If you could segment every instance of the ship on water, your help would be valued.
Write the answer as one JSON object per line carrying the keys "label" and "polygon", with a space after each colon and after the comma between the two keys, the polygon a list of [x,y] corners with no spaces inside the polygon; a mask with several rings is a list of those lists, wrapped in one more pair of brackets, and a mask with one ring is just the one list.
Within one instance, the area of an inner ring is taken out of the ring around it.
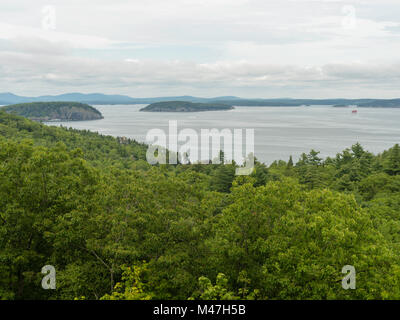
{"label": "ship on water", "polygon": [[358,112],[358,105],[350,105],[347,107],[352,108],[352,112],[353,114],[357,114]]}

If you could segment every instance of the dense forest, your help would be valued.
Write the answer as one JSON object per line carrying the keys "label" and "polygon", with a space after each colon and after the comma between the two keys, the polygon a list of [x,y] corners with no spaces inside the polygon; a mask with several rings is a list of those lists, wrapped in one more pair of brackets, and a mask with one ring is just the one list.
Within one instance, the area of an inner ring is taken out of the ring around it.
{"label": "dense forest", "polygon": [[216,103],[196,103],[180,101],[168,101],[166,102],[161,102],[153,103],[139,110],[145,112],[192,112],[209,111],[213,111],[228,110],[235,109],[231,105]]}
{"label": "dense forest", "polygon": [[35,102],[31,103],[26,103],[11,105],[3,107],[3,110],[10,113],[26,117],[32,120],[39,121],[72,121],[95,120],[102,119],[103,117],[100,111],[89,105],[76,102]]}
{"label": "dense forest", "polygon": [[[371,154],[358,143],[331,158],[323,159],[313,149],[296,161],[292,158],[267,166],[258,162],[251,176],[234,176],[235,164],[203,165],[198,164],[150,166],[145,160],[146,146],[131,140],[98,135],[88,131],[46,126],[0,110],[0,299],[301,299],[400,299],[400,145],[377,155]],[[341,285],[342,269],[344,265],[353,265],[357,271],[357,290],[344,290]],[[54,265],[57,272],[57,290],[43,290],[41,268],[45,265]]]}

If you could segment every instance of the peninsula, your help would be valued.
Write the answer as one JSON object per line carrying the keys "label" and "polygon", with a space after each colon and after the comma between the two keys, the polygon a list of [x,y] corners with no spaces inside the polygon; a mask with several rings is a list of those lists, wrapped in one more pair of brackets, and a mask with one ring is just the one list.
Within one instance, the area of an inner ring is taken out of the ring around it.
{"label": "peninsula", "polygon": [[102,119],[103,117],[100,111],[91,106],[90,105],[76,102],[36,102],[32,103],[25,103],[5,106],[1,108],[5,112],[25,117],[35,121],[43,122],[50,121],[82,121]]}

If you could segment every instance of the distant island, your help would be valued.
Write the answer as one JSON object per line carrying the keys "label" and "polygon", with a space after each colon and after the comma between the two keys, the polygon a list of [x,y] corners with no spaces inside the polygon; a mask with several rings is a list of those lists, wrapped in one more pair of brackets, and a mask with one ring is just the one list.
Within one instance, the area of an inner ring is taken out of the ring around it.
{"label": "distant island", "polygon": [[337,104],[332,107],[340,108],[351,107],[370,108],[400,108],[400,99],[392,99],[390,100],[380,100],[364,101],[360,102],[357,104],[350,104],[352,105],[346,104]]}
{"label": "distant island", "polygon": [[354,105],[361,107],[370,107],[393,108],[400,107],[400,99],[361,99],[305,99],[283,98],[272,98],[268,99],[262,98],[242,98],[234,96],[225,96],[206,98],[190,96],[178,96],[143,98],[137,98],[124,95],[110,95],[99,93],[92,93],[88,94],[80,93],[68,93],[57,95],[45,95],[34,97],[19,96],[9,92],[0,93],[0,105],[7,105],[32,102],[58,102],[71,101],[83,103],[91,105],[116,105],[151,104],[159,102],[184,101],[185,102],[213,104],[222,104],[231,106],[256,107],[293,107],[317,105],[319,106]]}
{"label": "distant island", "polygon": [[8,113],[22,116],[30,119],[36,121],[44,122],[49,121],[76,121],[97,120],[103,118],[102,113],[90,105],[76,102],[35,102],[33,103],[26,103],[10,105],[2,107],[1,109]]}
{"label": "distant island", "polygon": [[165,102],[159,102],[151,104],[139,110],[141,111],[148,112],[191,112],[212,111],[231,110],[235,108],[230,105],[218,103],[196,103],[180,101],[169,101]]}

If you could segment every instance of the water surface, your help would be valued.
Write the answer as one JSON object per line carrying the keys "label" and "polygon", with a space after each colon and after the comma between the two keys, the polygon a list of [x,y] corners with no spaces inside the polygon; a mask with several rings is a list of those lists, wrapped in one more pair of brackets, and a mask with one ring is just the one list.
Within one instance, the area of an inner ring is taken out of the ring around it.
{"label": "water surface", "polygon": [[233,129],[253,128],[255,132],[255,154],[260,161],[268,163],[278,159],[287,160],[291,154],[296,161],[303,152],[308,152],[312,149],[319,151],[323,157],[333,156],[359,141],[370,152],[378,153],[391,147],[396,143],[400,143],[400,109],[390,108],[359,108],[357,114],[352,114],[352,108],[337,108],[326,106],[296,107],[237,107],[233,110],[191,113],[166,113],[138,112],[144,105],[103,105],[95,107],[102,112],[104,119],[92,121],[70,122],[53,122],[47,124],[54,125],[61,125],[78,129],[86,129],[106,135],[119,136],[125,136],[145,143],[146,134],[150,129],[157,128],[164,130],[168,134],[168,120],[178,120],[178,130],[189,128],[196,130],[200,136],[200,129],[224,128]]}

